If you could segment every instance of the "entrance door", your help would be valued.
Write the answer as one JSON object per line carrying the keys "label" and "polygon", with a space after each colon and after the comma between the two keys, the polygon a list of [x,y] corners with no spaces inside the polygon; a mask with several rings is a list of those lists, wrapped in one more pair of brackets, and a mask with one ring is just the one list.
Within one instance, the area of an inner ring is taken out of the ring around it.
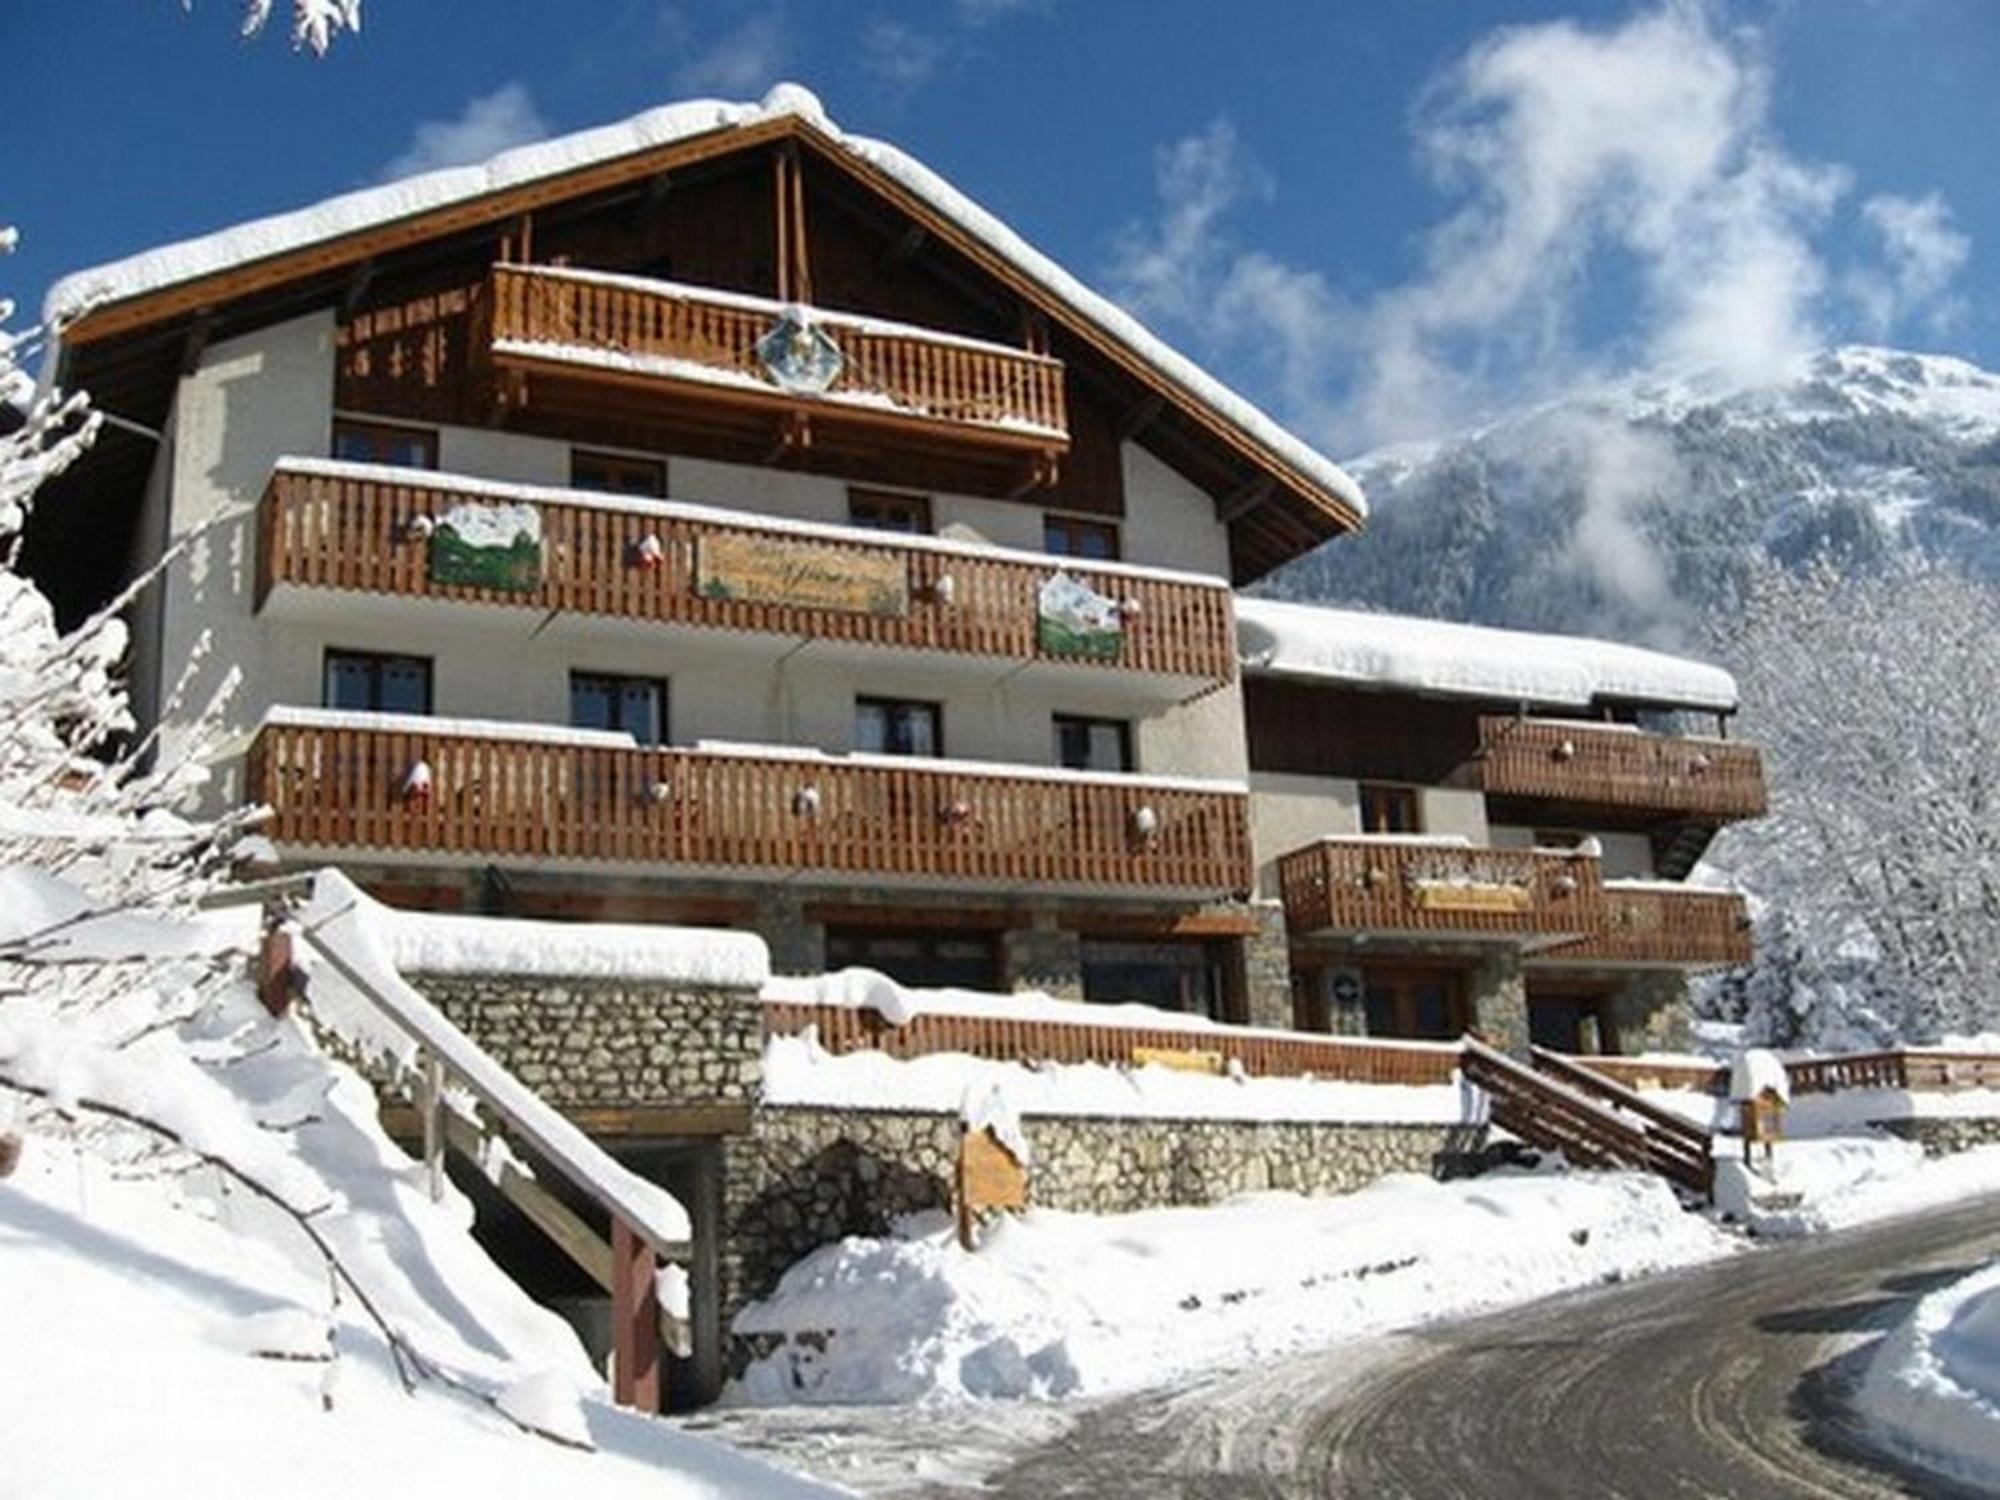
{"label": "entrance door", "polygon": [[1529,980],[1527,988],[1527,1007],[1531,1043],[1549,1050],[1580,1055],[1617,1053],[1619,1049],[1611,1005],[1613,990],[1605,986]]}
{"label": "entrance door", "polygon": [[1453,1040],[1467,1031],[1470,1020],[1462,971],[1436,968],[1369,968],[1364,970],[1366,1019],[1368,1035],[1407,1039]]}

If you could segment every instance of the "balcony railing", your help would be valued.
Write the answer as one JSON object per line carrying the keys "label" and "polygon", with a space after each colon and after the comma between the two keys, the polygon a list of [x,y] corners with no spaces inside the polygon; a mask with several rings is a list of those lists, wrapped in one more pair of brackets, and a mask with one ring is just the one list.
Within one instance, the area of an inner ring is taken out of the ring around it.
{"label": "balcony railing", "polygon": [[1760,817],[1768,805],[1760,756],[1754,747],[1719,740],[1680,738],[1607,725],[1490,715],[1479,718],[1479,752],[1472,763],[1474,783],[1489,795],[1522,797],[1609,808],[1645,810],[1720,821]]}
{"label": "balcony railing", "polygon": [[[260,509],[259,604],[278,585],[445,599],[1025,661],[1059,661],[1218,685],[1231,680],[1236,666],[1229,590],[1220,580],[1121,565],[1072,565],[1070,560],[802,522],[790,523],[714,508],[503,484],[426,471],[286,458],[275,468]],[[526,507],[539,535],[525,569],[483,577],[436,566],[436,527],[455,506]],[[1114,627],[1085,648],[1044,628],[1041,592],[1059,570],[1113,604]]]}
{"label": "balcony railing", "polygon": [[1604,884],[1605,920],[1602,928],[1588,938],[1544,952],[1539,957],[1567,962],[1724,967],[1748,964],[1753,954],[1747,907],[1741,895],[1725,892],[1608,882]]}
{"label": "balcony railing", "polygon": [[[907,325],[788,305],[713,288],[565,268],[501,264],[492,270],[490,352],[501,363],[555,364],[623,380],[699,387],[712,399],[818,413],[909,430],[946,429],[1026,449],[1060,453],[1069,443],[1062,362],[1027,350]],[[837,356],[838,373],[826,381],[779,374],[766,338],[797,314]]]}
{"label": "balcony railing", "polygon": [[831,757],[761,748],[640,748],[623,736],[515,725],[277,709],[267,716],[250,749],[248,795],[274,810],[267,833],[282,848],[738,869],[748,872],[821,872],[953,882],[1235,895],[1250,888],[1247,792],[1225,785],[885,757]]}
{"label": "balcony railing", "polygon": [[1364,837],[1324,839],[1289,853],[1279,861],[1279,883],[1289,929],[1297,935],[1318,932],[1373,932],[1525,938],[1596,933],[1602,928],[1605,908],[1597,858],[1567,851],[1477,848],[1441,840]]}

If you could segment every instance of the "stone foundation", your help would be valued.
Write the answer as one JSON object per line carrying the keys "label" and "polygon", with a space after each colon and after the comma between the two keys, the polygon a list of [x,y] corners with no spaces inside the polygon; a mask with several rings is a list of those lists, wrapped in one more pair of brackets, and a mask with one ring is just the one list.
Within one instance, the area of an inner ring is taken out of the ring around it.
{"label": "stone foundation", "polygon": [[[1461,1130],[1439,1126],[1030,1117],[1024,1124],[1035,1159],[1029,1175],[1031,1204],[1096,1214],[1213,1203],[1242,1192],[1272,1189],[1319,1195],[1349,1192],[1391,1172],[1439,1173],[1452,1155],[1477,1146]],[[749,1134],[724,1141],[722,1298],[726,1314],[771,1289],[787,1267],[816,1248],[849,1235],[880,1235],[899,1214],[949,1207],[960,1123],[953,1114],[767,1106],[756,1113]]]}
{"label": "stone foundation", "polygon": [[753,992],[586,979],[415,974],[411,982],[456,1025],[548,1101],[562,1107],[751,1103],[761,1087],[762,1005]]}
{"label": "stone foundation", "polygon": [[1873,1127],[1900,1138],[1918,1142],[1929,1157],[1953,1154],[1989,1144],[2000,1143],[2000,1118],[1925,1117],[1875,1122]]}

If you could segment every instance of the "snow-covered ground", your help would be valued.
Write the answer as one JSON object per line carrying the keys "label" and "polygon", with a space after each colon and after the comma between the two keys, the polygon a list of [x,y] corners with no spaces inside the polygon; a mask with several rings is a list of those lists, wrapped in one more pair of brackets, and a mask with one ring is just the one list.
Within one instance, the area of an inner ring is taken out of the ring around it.
{"label": "snow-covered ground", "polygon": [[2000,1491],[2000,1264],[1994,1264],[1920,1300],[1911,1316],[1884,1340],[1874,1354],[1856,1402],[1863,1415],[1885,1441],[1918,1461],[1980,1488]]}
{"label": "snow-covered ground", "polygon": [[1037,1209],[994,1225],[975,1253],[961,1250],[943,1215],[912,1215],[887,1238],[851,1238],[806,1257],[769,1297],[737,1316],[738,1334],[786,1335],[783,1345],[752,1366],[733,1389],[736,1402],[886,1402],[944,1398],[1091,1395],[1168,1380],[1183,1372],[1469,1312],[1729,1254],[1742,1243],[1701,1216],[1684,1212],[1665,1183],[1636,1175],[1507,1172],[1464,1183],[1396,1175],[1345,1197],[1249,1194],[1217,1206],[1094,1216]]}
{"label": "snow-covered ground", "polygon": [[1778,1144],[1769,1170],[1758,1152],[1754,1167],[1745,1167],[1737,1140],[1717,1139],[1716,1210],[1751,1226],[1761,1236],[1782,1238],[1821,1233],[1956,1203],[1978,1195],[2000,1193],[2000,1144],[1929,1159],[1917,1143],[1875,1134],[1846,1134],[1814,1139],[1789,1139]]}
{"label": "snow-covered ground", "polygon": [[391,1302],[399,1323],[427,1355],[527,1418],[594,1445],[591,1453],[523,1432],[483,1401],[427,1381],[412,1395],[399,1387],[384,1346],[349,1303],[333,1321],[340,1357],[329,1364],[326,1276],[279,1246],[241,1198],[216,1199],[198,1183],[118,1172],[96,1155],[37,1135],[15,1176],[0,1185],[0,1410],[7,1414],[0,1497],[276,1494],[345,1498],[381,1489],[386,1475],[413,1493],[689,1497],[830,1495],[834,1490],[780,1473],[725,1446],[610,1407],[567,1327],[526,1300],[444,1212],[427,1213],[407,1163],[381,1162],[386,1198],[401,1200],[405,1213],[377,1220],[386,1254],[404,1257],[411,1276]]}

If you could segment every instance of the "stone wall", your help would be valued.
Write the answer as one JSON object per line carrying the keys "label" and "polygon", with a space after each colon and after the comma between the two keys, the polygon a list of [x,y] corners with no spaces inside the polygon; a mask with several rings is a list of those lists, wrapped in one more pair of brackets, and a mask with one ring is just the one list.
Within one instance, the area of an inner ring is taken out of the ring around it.
{"label": "stone wall", "polygon": [[[1161,1206],[1209,1204],[1248,1190],[1282,1189],[1319,1196],[1354,1190],[1390,1172],[1435,1173],[1452,1154],[1472,1147],[1463,1130],[1439,1126],[1030,1117],[1024,1124],[1035,1159],[1028,1178],[1032,1205],[1108,1214]],[[850,1234],[880,1235],[899,1214],[949,1207],[960,1122],[953,1114],[767,1106],[756,1113],[750,1133],[724,1142],[722,1290],[725,1318],[744,1302],[768,1292],[784,1269],[811,1250]]]}
{"label": "stone wall", "polygon": [[461,1029],[549,1102],[562,1107],[754,1103],[761,1083],[762,1014],[754,992],[594,979],[412,974],[411,982]]}
{"label": "stone wall", "polygon": [[1942,1156],[2000,1142],[2000,1118],[1921,1117],[1876,1122],[1875,1127],[1895,1136],[1920,1143],[1927,1156]]}

